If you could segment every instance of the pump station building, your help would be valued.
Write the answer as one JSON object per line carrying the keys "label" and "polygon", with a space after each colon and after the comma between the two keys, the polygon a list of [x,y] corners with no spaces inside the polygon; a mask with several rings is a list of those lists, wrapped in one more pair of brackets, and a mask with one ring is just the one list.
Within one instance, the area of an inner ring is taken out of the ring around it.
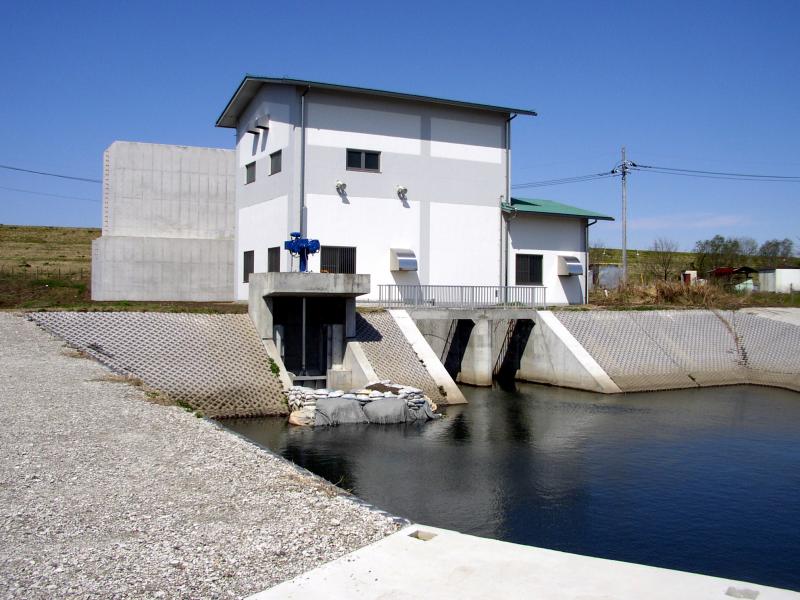
{"label": "pump station building", "polygon": [[[92,294],[96,300],[247,300],[251,274],[297,270],[295,259],[281,248],[292,230],[321,241],[321,252],[310,256],[310,272],[370,275],[369,291],[360,298],[368,301],[414,299],[435,303],[440,298],[477,294],[538,305],[575,304],[585,301],[589,225],[607,216],[550,201],[510,197],[511,127],[514,116],[535,116],[535,111],[300,80],[246,76],[236,90],[215,124],[236,131],[236,152],[214,149],[116,142],[105,152],[103,234],[94,244]],[[502,294],[482,287],[507,287]]]}

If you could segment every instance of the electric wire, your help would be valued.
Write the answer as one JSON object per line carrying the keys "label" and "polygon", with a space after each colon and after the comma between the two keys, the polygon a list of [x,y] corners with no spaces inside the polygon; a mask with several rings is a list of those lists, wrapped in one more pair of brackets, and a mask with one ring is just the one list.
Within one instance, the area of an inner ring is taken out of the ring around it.
{"label": "electric wire", "polygon": [[[627,170],[648,173],[715,179],[722,179],[744,181],[800,183],[800,176],[788,175],[772,175],[745,173],[708,171],[693,169],[666,167],[655,165],[642,165],[629,160],[626,165]],[[533,188],[585,182],[620,176],[622,172],[623,164],[617,164],[610,172],[581,175],[577,176],[515,184],[511,186],[512,189]]]}
{"label": "electric wire", "polygon": [[618,176],[618,174],[613,172],[601,173],[591,174],[540,181],[516,184],[512,185],[512,189],[543,187],[598,180]]}
{"label": "electric wire", "polygon": [[634,168],[653,170],[699,174],[707,175],[724,176],[738,177],[762,179],[793,180],[800,180],[800,175],[770,175],[743,173],[707,171],[682,168],[678,168],[635,164]]}
{"label": "electric wire", "polygon": [[50,172],[33,170],[17,167],[6,165],[0,165],[0,169],[3,169],[21,172],[46,176],[64,179],[87,182],[94,183],[102,183],[102,180],[82,177],[60,174]]}
{"label": "electric wire", "polygon": [[65,195],[29,190],[4,186],[0,186],[0,189],[5,190],[35,195],[45,196],[57,198],[92,202],[96,203],[101,201],[97,199]]}

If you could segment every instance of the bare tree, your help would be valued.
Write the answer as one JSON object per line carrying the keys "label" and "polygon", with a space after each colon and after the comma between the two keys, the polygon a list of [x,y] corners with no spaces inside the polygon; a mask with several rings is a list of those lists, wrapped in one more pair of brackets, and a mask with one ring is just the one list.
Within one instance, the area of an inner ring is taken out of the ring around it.
{"label": "bare tree", "polygon": [[678,249],[678,245],[675,241],[665,238],[659,237],[652,243],[650,255],[651,268],[658,278],[663,278],[664,281],[669,280],[670,276],[674,273],[678,262],[676,253]]}

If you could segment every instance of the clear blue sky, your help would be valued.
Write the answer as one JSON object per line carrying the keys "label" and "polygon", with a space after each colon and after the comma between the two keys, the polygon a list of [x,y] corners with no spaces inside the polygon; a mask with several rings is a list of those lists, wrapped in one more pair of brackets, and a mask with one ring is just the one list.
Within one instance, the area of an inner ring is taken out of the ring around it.
{"label": "clear blue sky", "polygon": [[[0,27],[0,164],[100,178],[103,150],[116,139],[232,148],[232,131],[214,128],[214,122],[245,72],[303,78],[537,109],[540,117],[518,117],[513,124],[513,181],[519,183],[610,170],[618,160],[623,143],[635,162],[705,170],[800,175],[800,3],[791,0],[763,2],[328,2],[6,2]],[[800,183],[757,183],[633,173],[630,182],[630,247],[647,248],[658,235],[673,238],[684,248],[715,234],[800,240]],[[0,171],[0,223],[99,226],[101,220],[100,185]],[[519,195],[552,199],[620,216],[620,181],[604,180],[536,189]],[[593,227],[593,238],[619,246],[619,221]],[[74,200],[28,194],[3,188],[25,189],[89,199]]]}

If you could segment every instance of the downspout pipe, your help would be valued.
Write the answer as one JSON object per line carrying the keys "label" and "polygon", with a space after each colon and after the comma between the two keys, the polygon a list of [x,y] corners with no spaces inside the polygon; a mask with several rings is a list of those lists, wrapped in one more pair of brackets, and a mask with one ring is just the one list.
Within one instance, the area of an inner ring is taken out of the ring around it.
{"label": "downspout pipe", "polygon": [[[508,278],[509,232],[508,227],[510,223],[506,223],[503,214],[502,201],[501,199],[500,216],[501,239],[500,242],[500,285],[508,286]],[[516,113],[506,119],[505,126],[505,188],[505,201],[510,207],[512,203],[511,196],[511,171],[510,160],[511,138],[511,121],[518,116]]]}
{"label": "downspout pipe", "polygon": [[300,161],[300,176],[299,180],[300,186],[300,199],[299,230],[301,233],[301,237],[307,237],[307,225],[305,215],[305,162],[306,140],[306,134],[305,119],[306,109],[305,96],[309,91],[311,86],[307,86],[300,96],[300,118],[301,138]]}
{"label": "downspout pipe", "polygon": [[589,280],[589,227],[597,223],[597,219],[592,220],[591,222],[587,219],[585,227],[584,243],[585,245],[585,262],[584,300],[584,304],[588,304]]}

